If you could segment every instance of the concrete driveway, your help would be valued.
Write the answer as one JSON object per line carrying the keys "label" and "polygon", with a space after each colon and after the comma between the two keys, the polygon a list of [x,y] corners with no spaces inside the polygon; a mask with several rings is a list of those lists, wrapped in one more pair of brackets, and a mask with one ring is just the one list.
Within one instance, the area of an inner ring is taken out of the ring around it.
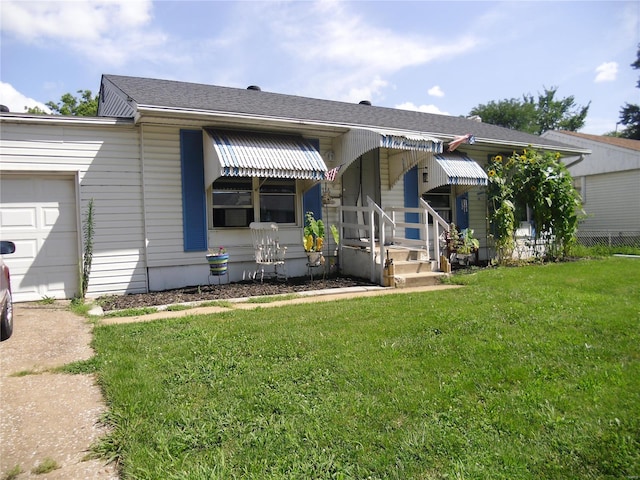
{"label": "concrete driveway", "polygon": [[[115,467],[98,460],[84,460],[92,443],[106,433],[97,421],[106,409],[100,390],[93,376],[52,373],[50,369],[75,361],[91,358],[93,352],[90,346],[92,325],[83,318],[70,313],[67,308],[69,302],[58,302],[50,305],[23,303],[15,305],[14,332],[10,339],[0,343],[0,478],[4,478],[11,472],[22,471],[15,479],[118,479]],[[52,459],[60,467],[46,474],[36,474],[31,471],[46,459]]]}

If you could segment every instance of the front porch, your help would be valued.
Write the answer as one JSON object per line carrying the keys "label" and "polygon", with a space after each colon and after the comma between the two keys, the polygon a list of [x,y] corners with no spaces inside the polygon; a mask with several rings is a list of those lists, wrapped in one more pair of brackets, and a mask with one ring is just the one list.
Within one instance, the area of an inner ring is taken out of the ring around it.
{"label": "front porch", "polygon": [[[338,214],[340,221],[338,225],[341,240],[339,247],[340,269],[342,274],[364,278],[368,277],[371,281],[384,286],[399,287],[407,287],[437,284],[443,275],[441,261],[444,253],[446,235],[449,230],[449,225],[428,203],[420,199],[418,208],[390,207],[384,210],[368,197],[366,207],[340,207]],[[418,238],[408,238],[407,231],[419,231]],[[344,221],[347,215],[362,222],[352,223]]]}

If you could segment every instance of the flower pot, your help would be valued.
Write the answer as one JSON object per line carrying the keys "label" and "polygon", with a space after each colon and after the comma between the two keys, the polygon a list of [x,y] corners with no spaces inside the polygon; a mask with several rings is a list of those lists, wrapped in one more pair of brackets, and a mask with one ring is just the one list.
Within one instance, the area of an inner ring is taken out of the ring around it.
{"label": "flower pot", "polygon": [[210,254],[206,256],[209,266],[209,274],[214,276],[227,275],[229,254]]}
{"label": "flower pot", "polygon": [[318,266],[322,264],[324,260],[324,258],[322,254],[322,252],[307,252],[308,262],[309,266]]}

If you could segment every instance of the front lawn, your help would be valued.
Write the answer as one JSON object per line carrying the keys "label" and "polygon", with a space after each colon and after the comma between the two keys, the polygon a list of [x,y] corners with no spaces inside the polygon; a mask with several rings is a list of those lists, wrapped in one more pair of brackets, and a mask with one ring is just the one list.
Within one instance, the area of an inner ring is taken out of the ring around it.
{"label": "front lawn", "polygon": [[259,309],[138,324],[96,326],[94,346],[98,355],[87,364],[96,369],[108,401],[113,432],[96,447],[107,458],[118,458],[124,479],[553,479],[638,478],[640,470],[640,258],[611,258],[549,265],[485,270],[455,278],[467,286],[461,289]]}

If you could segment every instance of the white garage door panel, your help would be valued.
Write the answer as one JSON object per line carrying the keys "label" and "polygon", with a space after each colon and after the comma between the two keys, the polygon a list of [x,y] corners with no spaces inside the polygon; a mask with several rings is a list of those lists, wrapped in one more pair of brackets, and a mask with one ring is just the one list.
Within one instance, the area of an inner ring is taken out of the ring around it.
{"label": "white garage door panel", "polygon": [[0,229],[5,233],[19,229],[23,229],[27,227],[35,228],[36,224],[36,208],[19,208],[17,207],[11,210],[4,210],[0,212]]}
{"label": "white garage door panel", "polygon": [[56,177],[32,175],[3,175],[0,179],[0,225],[2,238],[14,241],[16,245],[16,253],[3,257],[11,270],[14,299],[18,301],[27,301],[38,300],[44,297],[69,298],[78,293],[78,268],[79,261],[74,179],[70,177]]}

